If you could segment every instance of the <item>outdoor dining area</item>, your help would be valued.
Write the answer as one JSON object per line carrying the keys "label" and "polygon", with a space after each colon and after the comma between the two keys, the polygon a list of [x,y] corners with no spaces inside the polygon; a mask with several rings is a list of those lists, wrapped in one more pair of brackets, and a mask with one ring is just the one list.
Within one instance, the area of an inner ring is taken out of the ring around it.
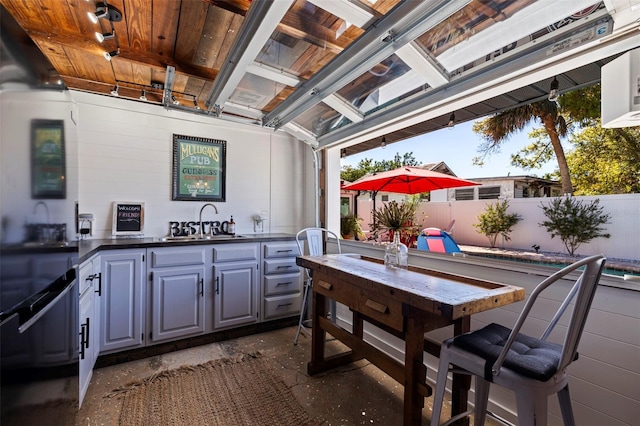
{"label": "outdoor dining area", "polygon": [[[556,272],[536,286],[518,317],[512,329],[493,323],[471,333],[471,316],[524,300],[526,290],[521,287],[411,266],[406,269],[390,267],[378,259],[356,254],[320,254],[310,244],[313,255],[299,256],[297,263],[309,271],[307,283],[313,294],[311,325],[312,350],[307,372],[312,376],[365,358],[404,386],[402,425],[421,425],[425,397],[432,396],[432,387],[427,385],[427,368],[423,360],[425,352],[439,359],[431,425],[438,426],[450,363],[454,366],[451,393],[451,425],[474,412],[476,425],[484,424],[491,382],[516,391],[519,425],[547,425],[547,396],[558,393],[564,425],[575,425],[569,393],[567,367],[577,356],[577,347],[605,262],[604,255],[591,256]],[[528,336],[520,332],[539,295],[549,287],[570,277],[576,280],[556,314],[548,318],[549,325],[540,338]],[[365,321],[400,340],[403,359],[397,360],[365,337]],[[546,342],[570,304],[573,303],[563,344]],[[328,356],[325,351],[328,333],[349,348],[345,352]],[[450,326],[454,335],[442,344],[424,334]],[[475,376],[475,409],[467,411],[470,376]],[[350,318],[340,318],[340,313],[330,301],[334,301],[348,308]],[[323,229],[306,229],[306,233],[323,233]],[[582,267],[583,271],[575,278],[572,273]],[[300,317],[299,332],[304,320],[304,312]]]}

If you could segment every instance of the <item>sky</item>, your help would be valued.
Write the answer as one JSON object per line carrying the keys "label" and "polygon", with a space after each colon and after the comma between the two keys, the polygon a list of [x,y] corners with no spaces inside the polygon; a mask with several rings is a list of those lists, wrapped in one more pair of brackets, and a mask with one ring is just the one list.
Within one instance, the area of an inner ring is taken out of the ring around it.
{"label": "sky", "polygon": [[384,148],[378,148],[353,155],[341,159],[341,166],[348,165],[356,167],[363,158],[371,158],[375,161],[391,160],[398,152],[401,156],[411,151],[419,164],[445,162],[456,176],[463,178],[474,178],[504,176],[531,175],[542,176],[546,173],[551,173],[558,167],[554,158],[540,169],[526,170],[515,167],[510,164],[511,155],[531,142],[528,137],[529,132],[536,126],[534,125],[512,135],[502,146],[501,153],[492,155],[485,160],[485,165],[481,167],[472,164],[473,157],[478,156],[477,148],[482,143],[482,139],[472,131],[473,121],[457,124],[452,128],[443,129],[391,144]]}

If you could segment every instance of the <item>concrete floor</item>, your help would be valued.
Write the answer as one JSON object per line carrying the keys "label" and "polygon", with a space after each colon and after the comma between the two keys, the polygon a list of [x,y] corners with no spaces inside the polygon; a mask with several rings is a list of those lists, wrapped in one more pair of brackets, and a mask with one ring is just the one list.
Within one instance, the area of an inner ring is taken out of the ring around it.
{"label": "concrete floor", "polygon": [[[108,394],[118,387],[161,371],[175,368],[185,365],[193,365],[242,353],[259,351],[274,364],[275,369],[293,393],[300,404],[314,417],[325,419],[323,425],[402,425],[402,404],[403,386],[392,379],[366,360],[361,361],[311,377],[306,374],[306,365],[310,358],[311,338],[301,335],[298,346],[291,344],[297,327],[287,327],[277,330],[233,339],[96,369],[78,417],[77,425],[118,425],[121,402],[119,398],[108,398]],[[430,417],[432,397],[426,399],[422,423],[427,425]],[[328,353],[345,349],[338,341],[333,340],[328,343]],[[450,410],[447,404],[444,411]]]}

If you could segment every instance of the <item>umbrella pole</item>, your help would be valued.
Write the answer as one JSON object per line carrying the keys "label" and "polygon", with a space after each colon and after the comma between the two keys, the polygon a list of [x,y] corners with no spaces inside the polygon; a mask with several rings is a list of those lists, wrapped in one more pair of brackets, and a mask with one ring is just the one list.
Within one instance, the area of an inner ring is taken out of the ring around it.
{"label": "umbrella pole", "polygon": [[376,200],[377,192],[379,191],[371,191],[371,192],[373,199],[373,205],[372,216],[373,228],[375,231],[376,225],[375,214],[374,214],[376,210]]}

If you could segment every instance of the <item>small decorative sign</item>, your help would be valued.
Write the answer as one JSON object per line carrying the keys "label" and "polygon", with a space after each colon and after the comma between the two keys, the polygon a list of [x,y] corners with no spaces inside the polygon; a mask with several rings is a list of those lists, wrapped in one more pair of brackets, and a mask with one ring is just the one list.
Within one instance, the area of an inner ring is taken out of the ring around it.
{"label": "small decorative sign", "polygon": [[173,134],[173,200],[192,201],[204,201],[225,202],[226,151],[226,141],[178,135]]}
{"label": "small decorative sign", "polygon": [[50,120],[34,119],[31,123],[31,193],[33,199],[65,199],[66,195],[64,130],[64,120]]}
{"label": "small decorative sign", "polygon": [[112,235],[117,236],[142,236],[144,228],[144,202],[126,202],[122,201],[113,203],[113,212]]}

